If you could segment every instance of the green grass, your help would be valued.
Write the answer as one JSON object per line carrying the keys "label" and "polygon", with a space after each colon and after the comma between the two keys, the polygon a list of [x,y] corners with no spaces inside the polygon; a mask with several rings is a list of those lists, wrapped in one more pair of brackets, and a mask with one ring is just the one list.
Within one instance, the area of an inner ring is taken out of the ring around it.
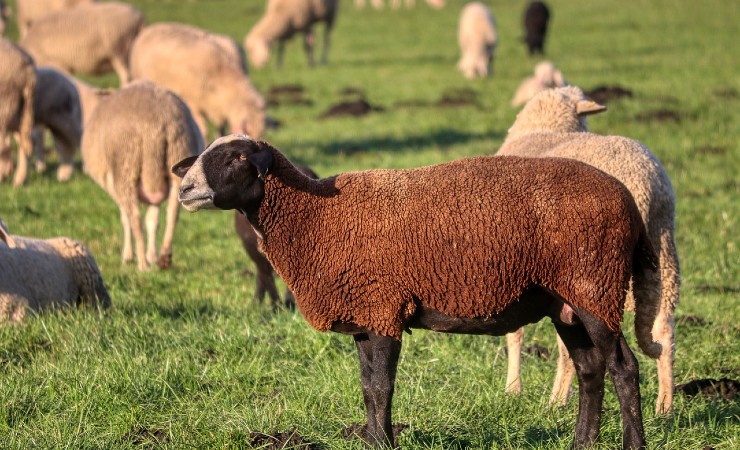
{"label": "green grass", "polygon": [[[44,237],[64,235],[85,241],[95,254],[115,305],[106,316],[93,311],[64,311],[30,318],[18,326],[0,327],[0,447],[13,448],[248,448],[250,432],[296,431],[307,440],[327,448],[361,448],[358,443],[341,438],[340,429],[364,418],[355,350],[350,337],[313,331],[298,313],[275,312],[253,300],[253,269],[233,232],[231,212],[182,214],[174,244],[174,269],[141,274],[120,263],[121,234],[117,208],[98,186],[78,170],[70,183],[58,184],[50,172],[33,175],[22,190],[0,184],[0,214],[16,234]],[[737,1],[552,1],[553,23],[546,51],[571,82],[587,89],[602,84],[618,84],[633,90],[634,97],[609,103],[609,113],[590,119],[593,131],[634,137],[650,147],[662,159],[677,192],[677,240],[683,274],[682,298],[677,314],[676,383],[702,378],[740,378],[739,147],[740,66],[737,49],[739,7]],[[494,152],[517,114],[508,104],[520,80],[530,73],[536,61],[526,56],[519,23],[524,2],[491,2],[501,35],[492,79],[467,81],[456,71],[456,23],[463,1],[455,0],[439,12],[420,3],[414,11],[356,11],[350,1],[341,4],[328,66],[308,69],[298,39],[287,45],[285,67],[251,71],[253,80],[264,94],[274,85],[302,84],[313,105],[270,107],[269,114],[284,124],[265,137],[297,162],[311,165],[322,176],[356,169],[412,167]],[[421,331],[405,336],[394,402],[394,421],[411,425],[399,438],[403,448],[568,448],[573,437],[576,401],[561,409],[547,407],[556,350],[553,328],[546,320],[527,329],[527,345],[536,343],[550,349],[550,359],[523,356],[524,394],[519,397],[504,396],[505,362],[503,338],[440,335]],[[647,439],[652,449],[740,448],[740,407],[737,402],[676,397],[674,415],[664,419],[653,414],[657,393],[656,364],[638,353]],[[182,21],[231,35],[239,41],[263,11],[262,1],[224,0],[178,2],[143,0],[131,2],[143,10],[150,21]],[[360,118],[318,119],[347,86],[359,88],[386,110]],[[479,107],[397,107],[397,102],[434,102],[451,89],[472,89],[478,96]],[[602,432],[603,448],[619,447],[621,426],[614,390],[608,385]],[[676,111],[679,121],[644,120],[639,115],[658,110]],[[92,79],[100,85],[115,85],[115,77]],[[634,343],[630,316],[623,329]]]}

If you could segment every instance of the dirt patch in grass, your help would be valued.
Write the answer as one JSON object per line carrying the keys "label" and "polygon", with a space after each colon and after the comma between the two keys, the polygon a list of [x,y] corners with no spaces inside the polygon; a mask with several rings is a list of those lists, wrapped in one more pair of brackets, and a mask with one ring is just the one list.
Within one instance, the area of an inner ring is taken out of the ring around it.
{"label": "dirt patch in grass", "polygon": [[384,111],[384,108],[379,106],[370,104],[365,98],[360,98],[362,99],[342,101],[333,105],[325,112],[320,116],[322,119],[345,116],[351,116],[355,117],[367,115],[372,112],[377,112]]}
{"label": "dirt patch in grass", "polygon": [[684,315],[677,318],[676,322],[680,325],[684,325],[702,327],[707,326],[708,322],[703,318],[696,315],[690,314],[688,315]]}
{"label": "dirt patch in grass", "polygon": [[637,115],[636,118],[641,121],[669,122],[673,122],[678,123],[681,119],[681,114],[675,110],[667,109],[657,109],[644,112]]}
{"label": "dirt patch in grass", "polygon": [[544,347],[537,344],[534,344],[524,349],[524,352],[528,354],[536,357],[542,360],[546,360],[549,358],[550,354],[548,349]]}
{"label": "dirt patch in grass", "polygon": [[276,450],[290,448],[290,449],[311,450],[319,450],[320,447],[312,443],[306,442],[304,438],[298,434],[296,430],[294,429],[287,432],[278,432],[274,434],[267,434],[260,432],[254,432],[250,433],[249,438],[250,445],[254,448],[268,450]]}
{"label": "dirt patch in grass", "polygon": [[347,97],[348,96],[354,96],[364,98],[366,97],[365,91],[363,89],[355,87],[345,87],[339,91],[339,95]]}
{"label": "dirt patch in grass", "polygon": [[675,386],[674,393],[681,393],[690,397],[694,397],[698,395],[708,398],[717,398],[721,400],[733,401],[740,393],[740,382],[726,378],[718,379],[703,379],[693,380],[687,383]]}
{"label": "dirt patch in grass", "polygon": [[125,439],[136,446],[144,446],[160,444],[169,442],[169,437],[164,429],[141,427],[136,427],[125,434]]}
{"label": "dirt patch in grass", "polygon": [[731,87],[722,87],[716,89],[712,92],[714,96],[724,99],[735,99],[740,98],[740,93],[735,89]]}
{"label": "dirt patch in grass", "polygon": [[[367,425],[365,424],[354,423],[349,426],[345,428],[341,431],[342,436],[346,439],[361,439],[367,442]],[[402,431],[409,427],[409,425],[404,423],[397,423],[392,426],[393,435],[396,440]]]}
{"label": "dirt patch in grass", "polygon": [[304,105],[308,106],[313,105],[313,101],[305,96],[305,90],[302,85],[294,84],[285,84],[283,85],[275,85],[270,88],[267,95],[267,102],[269,106],[290,105]]}
{"label": "dirt patch in grass", "polygon": [[633,97],[633,93],[630,89],[617,85],[601,85],[585,92],[584,93],[587,97],[598,103],[604,105],[613,100],[617,100],[626,97],[630,98]]}
{"label": "dirt patch in grass", "polygon": [[704,155],[722,155],[726,154],[727,150],[725,147],[706,145],[694,148],[694,152]]}
{"label": "dirt patch in grass", "polygon": [[483,108],[478,99],[478,93],[472,89],[466,88],[460,88],[456,89],[451,89],[444,91],[436,101],[432,102],[426,100],[416,99],[405,100],[394,103],[394,108],[419,108],[430,107],[445,108],[471,106],[481,109]]}

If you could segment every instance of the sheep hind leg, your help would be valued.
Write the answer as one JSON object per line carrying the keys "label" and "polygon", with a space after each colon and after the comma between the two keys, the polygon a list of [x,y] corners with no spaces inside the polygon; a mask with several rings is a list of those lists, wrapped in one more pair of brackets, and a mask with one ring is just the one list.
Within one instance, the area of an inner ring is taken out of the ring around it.
{"label": "sheep hind leg", "polygon": [[573,362],[570,357],[568,350],[559,334],[557,338],[558,346],[558,357],[556,374],[551,395],[549,402],[552,405],[563,406],[567,404],[573,381],[575,374],[575,368]]}
{"label": "sheep hind leg", "polygon": [[664,229],[661,234],[660,264],[661,278],[661,298],[659,310],[652,329],[654,340],[663,346],[658,361],[659,392],[656,407],[656,414],[660,415],[669,414],[672,408],[673,390],[673,369],[675,344],[674,312],[679,300],[680,278],[679,262],[672,231],[668,229]]}
{"label": "sheep hind leg", "polygon": [[[141,224],[141,215],[136,200],[123,203],[120,207],[122,222],[124,226],[124,247],[123,260],[126,262],[131,260],[131,235],[132,233],[136,252],[137,264],[138,271],[145,271],[149,269],[145,256],[145,252],[144,235]],[[124,223],[124,216],[127,223]]]}
{"label": "sheep hind leg", "polygon": [[575,431],[574,448],[585,448],[592,447],[598,439],[601,417],[601,410],[604,394],[604,381],[606,370],[606,362],[602,354],[592,341],[583,324],[572,326],[563,325],[555,323],[556,330],[567,347],[573,360],[579,383],[579,407]]}
{"label": "sheep hind leg", "polygon": [[521,376],[521,350],[524,333],[523,327],[512,333],[506,334],[507,354],[508,361],[507,366],[507,377],[505,389],[506,393],[520,394],[522,389]]}
{"label": "sheep hind leg", "polygon": [[158,266],[162,269],[167,269],[171,267],[172,263],[172,243],[174,239],[174,234],[177,222],[179,217],[180,205],[178,201],[178,193],[180,185],[180,179],[171,179],[169,195],[167,201],[167,205],[165,223],[165,230],[159,255]]}
{"label": "sheep hind leg", "polygon": [[392,427],[391,406],[398,360],[401,348],[401,341],[387,336],[382,336],[372,333],[354,335],[360,361],[360,375],[364,401],[368,417],[365,432],[363,437],[368,445],[375,447],[396,447]]}
{"label": "sheep hind leg", "polygon": [[159,206],[149,205],[145,217],[145,222],[147,235],[146,256],[147,264],[151,265],[156,262],[156,243],[157,231],[159,223]]}
{"label": "sheep hind leg", "polygon": [[308,30],[304,35],[304,41],[303,39],[305,53],[306,53],[308,64],[311,67],[315,66],[314,52],[315,42],[315,35],[313,30]]}

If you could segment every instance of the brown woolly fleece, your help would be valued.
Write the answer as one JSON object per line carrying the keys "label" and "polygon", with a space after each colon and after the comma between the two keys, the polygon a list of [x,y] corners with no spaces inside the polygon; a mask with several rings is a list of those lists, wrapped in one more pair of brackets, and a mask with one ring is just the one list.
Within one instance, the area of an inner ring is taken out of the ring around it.
{"label": "brown woolly fleece", "polygon": [[259,209],[257,227],[263,236],[261,248],[295,295],[298,306],[310,324],[320,331],[328,330],[336,323],[352,323],[398,339],[419,305],[431,307],[447,315],[462,318],[485,318],[503,312],[531,285],[540,285],[602,320],[612,331],[620,331],[625,294],[635,261],[654,265],[655,258],[634,201],[622,184],[602,172],[578,162],[557,158],[482,157],[459,160],[439,165],[407,170],[376,170],[348,173],[317,181],[306,178],[278,151],[272,148],[274,163],[264,182],[264,198]]}

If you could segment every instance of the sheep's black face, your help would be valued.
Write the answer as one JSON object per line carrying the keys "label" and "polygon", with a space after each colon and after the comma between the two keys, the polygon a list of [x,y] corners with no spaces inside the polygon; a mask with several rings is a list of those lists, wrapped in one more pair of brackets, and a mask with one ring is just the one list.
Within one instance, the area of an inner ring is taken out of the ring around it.
{"label": "sheep's black face", "polygon": [[269,170],[272,160],[272,151],[268,144],[256,142],[245,136],[233,135],[220,138],[215,141],[197,158],[188,158],[175,165],[172,170],[176,175],[183,176],[179,197],[179,201],[187,210],[192,212],[202,209],[238,209],[246,212],[258,208],[264,194],[264,184],[260,178]]}

